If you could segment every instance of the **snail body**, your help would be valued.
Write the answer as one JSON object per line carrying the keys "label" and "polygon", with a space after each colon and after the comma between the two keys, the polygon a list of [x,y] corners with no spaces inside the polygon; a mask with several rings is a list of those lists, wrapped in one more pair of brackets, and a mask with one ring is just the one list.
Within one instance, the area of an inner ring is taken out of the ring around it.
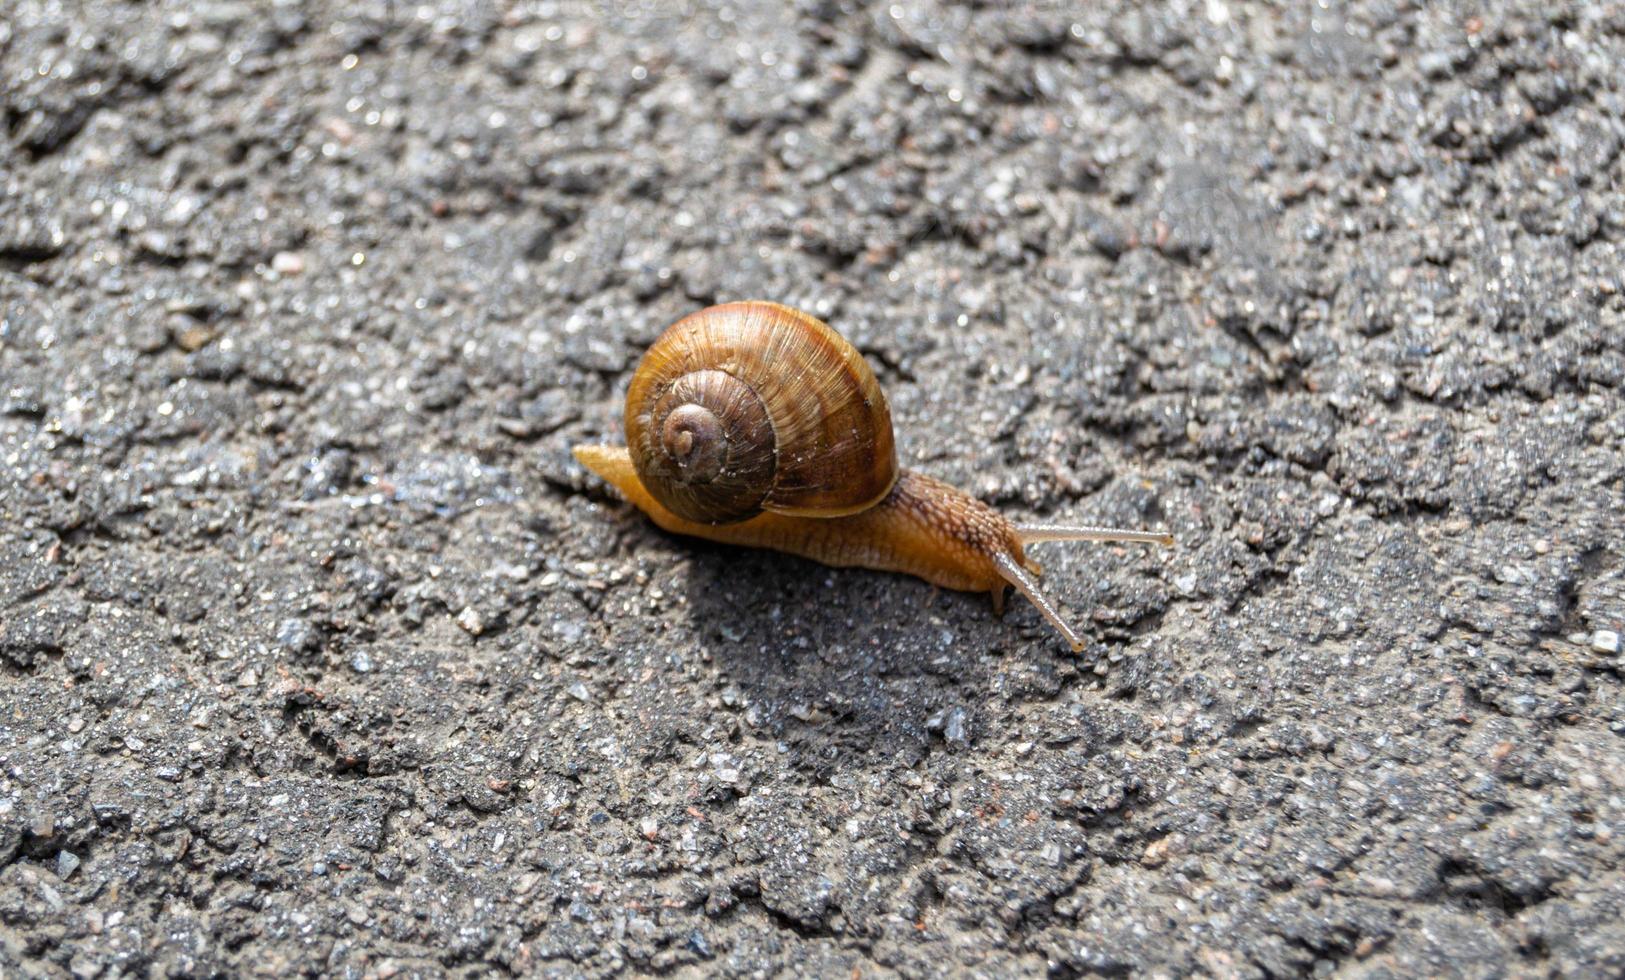
{"label": "snail body", "polygon": [[573,455],[667,532],[790,553],[836,567],[862,567],[909,574],[950,590],[988,592],[1000,614],[1006,589],[1013,586],[1026,595],[1076,651],[1084,644],[1037,585],[1039,566],[1025,556],[1025,545],[1052,540],[1098,540],[1173,544],[1163,533],[1069,525],[1013,523],[979,500],[931,476],[898,468],[888,404],[864,358],[833,330],[809,314],[767,302],[739,302],[706,308],[673,324],[646,353],[629,388],[624,419],[628,446],[577,446]]}

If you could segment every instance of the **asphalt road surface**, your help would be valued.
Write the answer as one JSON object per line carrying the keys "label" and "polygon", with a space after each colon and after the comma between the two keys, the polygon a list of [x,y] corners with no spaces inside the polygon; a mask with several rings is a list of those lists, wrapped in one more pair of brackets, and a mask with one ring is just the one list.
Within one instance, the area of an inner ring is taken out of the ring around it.
{"label": "asphalt road surface", "polygon": [[[1617,3],[985,3],[218,0],[5,0],[0,11],[0,976],[819,974],[1604,975],[1625,971],[1625,545],[1625,8]],[[572,444],[620,440],[620,402],[642,348],[683,313],[741,297],[773,299],[815,312],[854,340],[889,392],[902,458],[1017,517],[1168,528],[1177,548],[1042,545],[1046,581],[1090,639],[1076,657],[1024,601],[997,620],[984,596],[666,536],[573,463]]]}

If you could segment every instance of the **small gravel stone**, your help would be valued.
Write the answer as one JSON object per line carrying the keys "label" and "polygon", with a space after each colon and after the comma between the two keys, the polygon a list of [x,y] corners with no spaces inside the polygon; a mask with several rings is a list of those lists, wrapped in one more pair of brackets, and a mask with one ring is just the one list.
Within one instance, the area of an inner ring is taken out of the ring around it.
{"label": "small gravel stone", "polygon": [[478,636],[484,633],[486,626],[485,620],[475,608],[471,606],[463,608],[455,620],[459,626],[471,635]]}
{"label": "small gravel stone", "polygon": [[280,622],[276,636],[277,645],[284,649],[296,653],[303,653],[317,650],[320,645],[320,638],[314,626],[305,620],[297,618],[290,618]]}
{"label": "small gravel stone", "polygon": [[305,269],[305,259],[298,253],[285,251],[276,253],[272,258],[271,267],[278,275],[293,276],[301,274]]}
{"label": "small gravel stone", "polygon": [[686,947],[701,959],[710,959],[714,955],[710,945],[702,933],[697,929],[690,932],[686,941]]}

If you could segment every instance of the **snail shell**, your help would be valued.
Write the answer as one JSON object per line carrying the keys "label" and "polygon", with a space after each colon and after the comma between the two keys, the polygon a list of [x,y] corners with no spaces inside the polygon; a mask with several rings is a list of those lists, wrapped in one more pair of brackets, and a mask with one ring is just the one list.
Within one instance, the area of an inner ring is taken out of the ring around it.
{"label": "snail shell", "polygon": [[885,498],[899,476],[888,401],[861,355],[829,326],[808,314],[774,303],[754,301],[717,305],[689,315],[669,327],[646,352],[628,389],[624,422],[629,451],[641,483],[666,509],[690,521],[713,525],[744,521],[764,511],[797,516],[839,517],[863,511]]}

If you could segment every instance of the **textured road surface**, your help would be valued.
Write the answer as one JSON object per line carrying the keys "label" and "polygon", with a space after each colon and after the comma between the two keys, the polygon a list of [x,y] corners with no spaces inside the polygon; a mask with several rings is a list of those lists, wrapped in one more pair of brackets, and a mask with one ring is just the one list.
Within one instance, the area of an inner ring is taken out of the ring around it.
{"label": "textured road surface", "polygon": [[[5,0],[0,41],[0,975],[777,973],[1592,975],[1625,971],[1625,559],[1625,9],[1616,3],[1109,4],[460,2]],[[618,440],[619,400],[642,347],[677,316],[718,300],[771,297],[822,314],[862,348],[889,391],[905,460],[1014,514],[1170,528],[1177,550],[1045,546],[1046,578],[1092,639],[1074,658],[1026,604],[995,620],[984,597],[665,537],[572,463],[572,443]]]}

